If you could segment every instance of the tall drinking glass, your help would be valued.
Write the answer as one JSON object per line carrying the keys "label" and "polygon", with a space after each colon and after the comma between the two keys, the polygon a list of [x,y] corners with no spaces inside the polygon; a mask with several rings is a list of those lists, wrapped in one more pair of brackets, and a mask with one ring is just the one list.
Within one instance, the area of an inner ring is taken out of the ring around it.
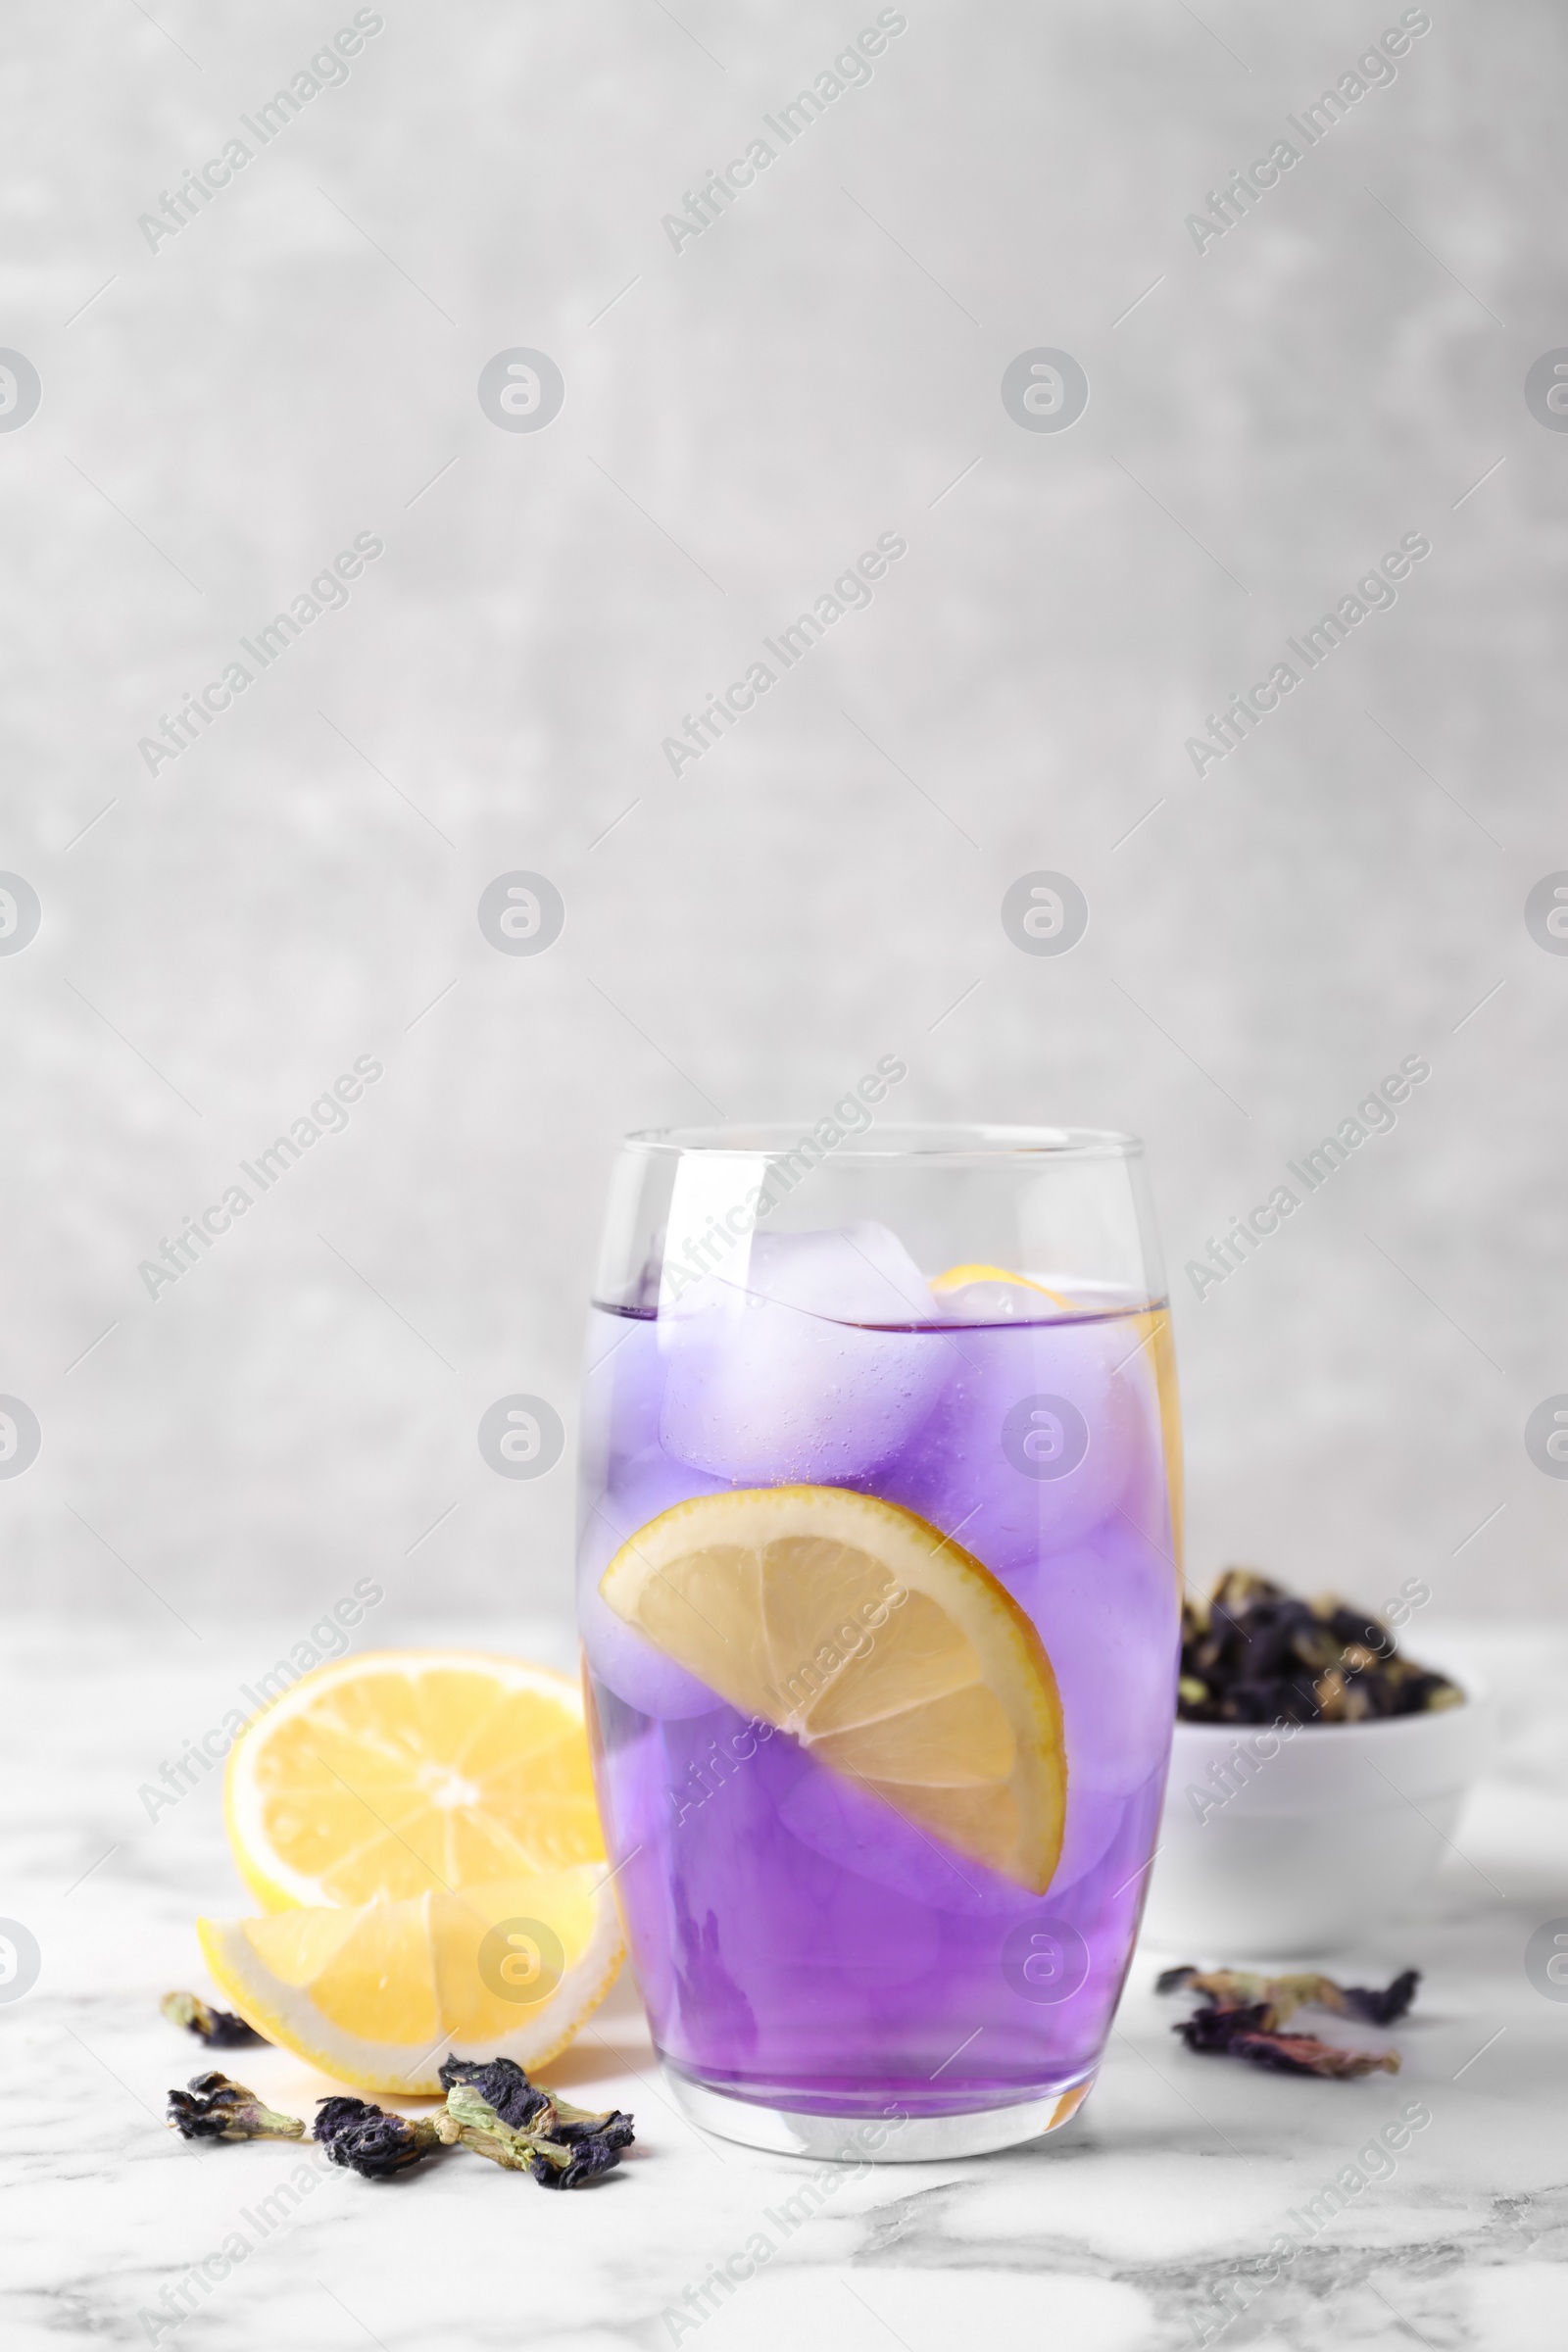
{"label": "tall drinking glass", "polygon": [[1179,1648],[1181,1443],[1168,1312],[1140,1144],[1114,1133],[996,1127],[882,1127],[866,1102],[860,1128],[679,1130],[631,1135],[619,1151],[590,1319],[583,1414],[579,1607],[598,1794],[619,1900],[655,2040],[679,2104],[706,2128],[763,2148],[921,2159],[1008,2146],[1064,2123],[1092,2084],[1133,1949],[1168,1764]]}

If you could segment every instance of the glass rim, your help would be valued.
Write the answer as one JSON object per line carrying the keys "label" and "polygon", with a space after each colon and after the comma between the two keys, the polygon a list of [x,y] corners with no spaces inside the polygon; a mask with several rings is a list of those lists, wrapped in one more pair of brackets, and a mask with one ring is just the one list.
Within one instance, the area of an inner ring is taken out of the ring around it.
{"label": "glass rim", "polygon": [[1142,1139],[1114,1130],[971,1122],[906,1121],[852,1130],[840,1143],[826,1147],[815,1142],[813,1128],[823,1122],[770,1120],[633,1130],[621,1137],[621,1148],[675,1156],[698,1152],[717,1157],[751,1158],[795,1152],[805,1142],[830,1154],[834,1163],[910,1159],[983,1163],[1001,1160],[1129,1159],[1143,1156]]}

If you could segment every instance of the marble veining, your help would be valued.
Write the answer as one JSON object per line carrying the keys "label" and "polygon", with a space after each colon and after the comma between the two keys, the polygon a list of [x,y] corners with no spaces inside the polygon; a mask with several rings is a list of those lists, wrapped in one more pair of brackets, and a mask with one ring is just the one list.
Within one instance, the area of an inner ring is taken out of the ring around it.
{"label": "marble veining", "polygon": [[[1524,1948],[1536,1927],[1568,1911],[1568,1822],[1562,1708],[1568,1631],[1544,1626],[1470,1640],[1507,1704],[1503,1753],[1469,1807],[1426,1917],[1378,1928],[1330,1965],[1366,1982],[1412,1962],[1425,1972],[1415,2014],[1396,2032],[1403,2071],[1346,2084],[1292,2081],[1186,2053],[1169,2031],[1182,2006],[1152,1993],[1164,1960],[1246,1955],[1140,1952],[1098,2087],[1077,2119],[1050,2141],[971,2163],[848,2171],[760,2155],[703,2135],[679,2118],[659,2083],[633,1986],[624,1982],[552,2075],[569,2092],[636,2110],[641,2149],[603,2188],[565,2200],[456,2159],[383,2185],[334,2173],[291,2145],[186,2146],[161,2126],[164,2091],[200,2068],[204,2054],[157,2018],[156,1998],[172,1984],[205,1984],[190,1922],[199,1908],[242,1909],[210,1782],[150,1822],[137,1788],[267,1637],[265,1628],[195,1667],[111,1635],[22,1628],[13,1642],[6,1701],[5,1915],[25,1921],[43,1949],[37,1985],[0,2009],[5,2180],[0,2327],[8,2352],[74,2343],[273,2349],[528,2347],[534,2352],[670,2346],[929,2351],[967,2339],[1057,2344],[1070,2352],[1438,2347],[1444,2352],[1558,2352],[1568,2337],[1568,2003],[1546,1999],[1525,1976]],[[270,2103],[305,2114],[327,2085],[282,2051],[259,2049],[230,2062]],[[1356,2156],[1413,2102],[1429,2116],[1387,2168]],[[537,1655],[569,1655],[569,1631],[554,1624],[507,1633]],[[195,2266],[228,2245],[228,2277],[192,2284]]]}

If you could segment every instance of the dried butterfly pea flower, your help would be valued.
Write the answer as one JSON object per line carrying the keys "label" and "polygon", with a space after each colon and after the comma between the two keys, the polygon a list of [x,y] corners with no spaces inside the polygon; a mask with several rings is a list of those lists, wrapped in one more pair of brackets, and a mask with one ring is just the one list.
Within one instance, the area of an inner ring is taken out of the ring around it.
{"label": "dried butterfly pea flower", "polygon": [[161,2013],[168,2022],[191,2033],[209,2046],[225,2048],[264,2043],[266,2039],[236,2014],[213,2007],[192,1992],[177,1989],[166,1995],[160,2005]]}
{"label": "dried butterfly pea flower", "polygon": [[514,2131],[547,2131],[550,2137],[569,2142],[590,2132],[606,2132],[614,2146],[629,2145],[634,2136],[632,2118],[618,2110],[598,2112],[580,2109],[542,2087],[531,2084],[522,2069],[510,2059],[500,2058],[485,2063],[449,2059],[439,2068],[441,2082],[449,2090],[458,2085],[470,2086]]}
{"label": "dried butterfly pea flower", "polygon": [[1225,1570],[1217,1580],[1210,1604],[1210,1608],[1228,1616],[1247,1607],[1255,1597],[1274,1598],[1281,1596],[1281,1589],[1257,1571],[1237,1567]]}
{"label": "dried butterfly pea flower", "polygon": [[1185,1601],[1178,1713],[1182,1720],[1241,1724],[1286,1722],[1298,1725],[1370,1721],[1462,1704],[1463,1694],[1448,1679],[1396,1655],[1393,1633],[1381,1621],[1328,1593],[1305,1602],[1253,1571],[1233,1569],[1221,1575],[1209,1601]]}
{"label": "dried butterfly pea flower", "polygon": [[434,2128],[445,2145],[459,2144],[506,2169],[529,2172],[534,2146],[532,2134],[509,2125],[471,2082],[458,2082],[449,2087],[446,2112],[434,2119]]}
{"label": "dried butterfly pea flower", "polygon": [[185,2091],[172,2089],[168,2095],[167,2125],[187,2139],[212,2138],[234,2140],[253,2138],[298,2139],[305,2136],[305,2126],[301,2120],[268,2109],[249,2088],[215,2071],[191,2079]]}
{"label": "dried butterfly pea flower", "polygon": [[1343,1644],[1363,1649],[1375,1657],[1392,1656],[1394,1644],[1390,1629],[1379,1620],[1346,1604],[1333,1594],[1324,1594],[1315,1598],[1311,1604],[1314,1613]]}
{"label": "dried butterfly pea flower", "polygon": [[313,2137],[326,2147],[330,2159],[370,2178],[386,2177],[410,2167],[440,2143],[426,2119],[408,2119],[383,2111],[379,2106],[353,2096],[335,2095],[318,2100]]}
{"label": "dried butterfly pea flower", "polygon": [[1318,2005],[1333,2008],[1342,2004],[1344,2014],[1380,2025],[1395,2024],[1409,2012],[1420,1978],[1420,1972],[1412,1968],[1401,1972],[1384,1988],[1333,1985],[1331,1980],[1319,1979],[1318,1983],[1338,1994],[1338,2000],[1320,1998]]}
{"label": "dried butterfly pea flower", "polygon": [[315,2127],[315,2139],[325,2145],[329,2160],[369,2179],[391,2178],[417,2163],[442,2143],[435,2123],[428,2119],[410,2119],[384,2112],[378,2106],[345,2095],[320,2100]]}
{"label": "dried butterfly pea flower", "polygon": [[1346,1720],[1346,1685],[1344,1676],[1335,1670],[1322,1675],[1314,1685],[1320,1719],[1327,1722]]}
{"label": "dried butterfly pea flower", "polygon": [[1464,1692],[1446,1677],[1429,1672],[1412,1676],[1406,1688],[1412,1697],[1412,1703],[1406,1711],[1412,1712],[1445,1710],[1464,1703]]}
{"label": "dried butterfly pea flower", "polygon": [[502,2057],[486,2062],[470,2062],[449,2058],[441,2066],[438,2073],[445,2090],[461,2084],[472,2085],[484,2101],[514,2130],[523,2130],[550,2104],[550,2093],[531,2084],[523,2069],[511,2059]]}
{"label": "dried butterfly pea flower", "polygon": [[318,2100],[313,2131],[315,2141],[324,2144],[330,2142],[340,2132],[350,2126],[380,2116],[384,2111],[378,2106],[353,2096],[333,2095]]}
{"label": "dried butterfly pea flower", "polygon": [[1345,1646],[1330,1628],[1314,1620],[1293,1631],[1289,1645],[1292,1656],[1315,1675],[1339,1669],[1345,1664]]}
{"label": "dried butterfly pea flower", "polygon": [[393,2114],[381,2114],[342,2128],[327,2144],[328,2159],[368,2179],[389,2178],[408,2170],[442,2144],[435,2122],[429,2119],[409,2119]]}
{"label": "dried butterfly pea flower", "polygon": [[1174,2029],[1190,2049],[1200,2054],[1233,2055],[1272,2071],[1333,2079],[1354,2079],[1378,2070],[1396,2074],[1400,2063],[1396,2051],[1372,2052],[1348,2049],[1303,2034],[1280,2033],[1269,2028],[1266,2003],[1233,2008],[1203,2007]]}
{"label": "dried butterfly pea flower", "polygon": [[[506,2169],[524,2171],[543,2186],[571,2189],[614,2167],[634,2135],[632,2118],[618,2110],[595,2113],[578,2109],[531,2086],[514,2062],[502,2060],[483,2066],[449,2060],[440,2073],[449,2083],[446,2115],[436,2118],[435,2128],[445,2144],[459,2144]],[[526,2108],[527,2124],[515,2125],[485,2095],[488,2084],[517,2112]]]}
{"label": "dried butterfly pea flower", "polygon": [[553,2142],[537,2142],[529,2167],[532,2177],[543,2186],[556,2189],[571,2189],[615,2167],[619,2160],[618,2146],[603,2134],[591,2134],[569,2145]]}
{"label": "dried butterfly pea flower", "polygon": [[[555,2189],[572,2189],[617,2166],[621,2150],[634,2139],[633,2119],[618,2109],[599,2112],[580,2109],[532,2084],[515,2062],[502,2058],[487,2062],[446,2061],[440,2073],[448,2091],[447,2107],[438,2117],[408,2119],[352,2095],[332,2095],[318,2101],[313,2135],[332,2161],[370,2179],[391,2179],[442,2146],[460,2145]],[[300,2120],[269,2110],[246,2087],[216,2071],[192,2079],[187,2090],[169,2093],[169,2125],[189,2138],[304,2138],[307,2129]]]}
{"label": "dried butterfly pea flower", "polygon": [[1270,2029],[1283,2025],[1298,2009],[1310,2006],[1380,2025],[1396,2023],[1409,2011],[1421,1972],[1411,1968],[1403,1972],[1383,1988],[1345,1986],[1317,1972],[1274,1976],[1230,1969],[1200,1971],[1190,1965],[1164,1971],[1155,1983],[1160,1994],[1187,1988],[1201,1994],[1210,2005],[1223,2009],[1257,2004],[1265,2006]]}
{"label": "dried butterfly pea flower", "polygon": [[632,2144],[635,2137],[632,2116],[618,2110],[596,2112],[580,2110],[558,2098],[554,2100],[555,2117],[549,2135],[556,2141],[570,2145],[591,2137],[603,2137],[609,2146],[616,2149]]}
{"label": "dried butterfly pea flower", "polygon": [[1300,2033],[1284,2033],[1279,2030],[1298,2009],[1311,2006],[1384,2026],[1407,2013],[1420,1976],[1414,1969],[1403,1972],[1383,1988],[1344,1986],[1316,1972],[1270,1977],[1248,1971],[1223,1969],[1204,1972],[1188,1965],[1165,1971],[1156,1982],[1156,1991],[1192,1990],[1200,1994],[1203,2005],[1174,2029],[1194,2052],[1236,2056],[1271,2070],[1335,2079],[1352,2079],[1374,2071],[1398,2072],[1399,2058],[1395,2051],[1372,2052],[1348,2049]]}

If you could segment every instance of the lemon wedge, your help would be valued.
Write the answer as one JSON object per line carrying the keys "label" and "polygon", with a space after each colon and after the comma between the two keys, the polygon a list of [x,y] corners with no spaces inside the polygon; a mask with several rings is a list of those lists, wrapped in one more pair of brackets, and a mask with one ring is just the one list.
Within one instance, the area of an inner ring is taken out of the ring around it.
{"label": "lemon wedge", "polygon": [[475,1652],[413,1649],[349,1655],[305,1675],[242,1732],[230,1753],[225,1782],[225,1824],[240,1874],[266,1909],[395,1900],[602,1861],[604,1850],[593,1791],[580,1688],[567,1678],[517,1659]]}
{"label": "lemon wedge", "polygon": [[460,1894],[433,1892],[354,1907],[295,1908],[245,1921],[198,1921],[199,1939],[214,1982],[238,2013],[268,2039],[289,2049],[329,2077],[370,2091],[440,2094],[439,2064],[448,2053],[481,2059],[505,2054],[526,2069],[544,2064],[568,2042],[612,1984],[624,1952],[619,1923],[605,1868],[594,1865],[469,1887]]}
{"label": "lemon wedge", "polygon": [[986,1567],[929,1523],[897,1505],[846,1489],[798,1485],[700,1495],[654,1518],[612,1558],[599,1587],[609,1608],[740,1711],[791,1734],[816,1760],[874,1793],[923,1833],[1037,1893],[1048,1888],[1060,1851],[1067,1778],[1061,1712],[1053,1670],[1033,1625]]}

